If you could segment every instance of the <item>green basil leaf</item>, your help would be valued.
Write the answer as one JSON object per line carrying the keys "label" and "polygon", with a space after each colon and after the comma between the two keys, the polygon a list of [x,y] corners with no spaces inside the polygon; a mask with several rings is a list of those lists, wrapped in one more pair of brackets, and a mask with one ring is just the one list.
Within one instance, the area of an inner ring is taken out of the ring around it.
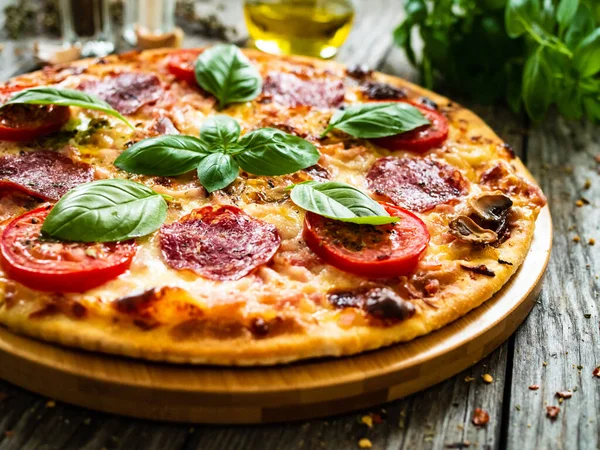
{"label": "green basil leaf", "polygon": [[583,104],[586,114],[586,115],[589,120],[593,120],[600,121],[600,98],[587,97],[583,99]]}
{"label": "green basil leaf", "polygon": [[122,241],[150,234],[161,226],[167,215],[167,205],[163,197],[144,185],[127,180],[117,179],[109,179],[83,184],[65,194],[53,208],[45,220],[42,229],[43,235],[62,240],[84,242],[107,242]]}
{"label": "green basil leaf", "polygon": [[556,17],[562,34],[562,31],[567,29],[574,17],[576,13],[579,6],[579,0],[561,0],[556,13]]}
{"label": "green basil leaf", "polygon": [[580,4],[576,13],[565,33],[564,38],[565,43],[570,50],[574,50],[583,39],[583,38],[591,33],[595,26],[595,22],[592,13],[586,4]]}
{"label": "green basil leaf", "polygon": [[49,87],[35,87],[19,91],[13,96],[3,105],[16,104],[56,105],[59,106],[70,106],[79,107],[85,109],[96,110],[117,118],[121,120],[133,129],[133,125],[124,117],[107,103],[96,96],[77,90]]}
{"label": "green basil leaf", "polygon": [[350,105],[343,110],[336,111],[331,118],[328,126],[322,135],[323,136],[335,128],[343,131],[355,137],[362,138],[376,138],[400,134],[430,123],[420,111],[412,105],[401,102],[393,103],[367,103]]}
{"label": "green basil leaf", "polygon": [[240,136],[241,131],[239,123],[234,119],[228,116],[222,115],[210,116],[203,124],[200,130],[200,139],[210,147],[213,148],[219,148],[225,151],[233,147],[234,148]]}
{"label": "green basil leaf", "polygon": [[540,16],[540,8],[538,0],[508,0],[508,1],[505,11],[505,25],[508,36],[512,38],[517,38],[527,31],[526,26],[532,26]]}
{"label": "green basil leaf", "polygon": [[206,50],[198,57],[195,67],[196,79],[201,87],[215,96],[218,100],[220,109],[228,104],[253,100],[258,96],[262,89],[262,80],[259,72],[237,46],[220,44]]}
{"label": "green basil leaf", "polygon": [[576,48],[574,53],[573,62],[573,66],[582,77],[589,77],[596,74],[600,71],[600,27],[598,27],[582,40]]}
{"label": "green basil leaf", "polygon": [[530,56],[525,65],[523,76],[523,98],[525,107],[530,117],[535,120],[541,120],[545,114],[552,100],[553,84],[552,74],[544,57],[543,50],[541,46],[534,54]]}
{"label": "green basil leaf", "polygon": [[201,183],[209,193],[226,187],[234,181],[238,175],[239,171],[239,167],[231,155],[223,153],[212,153],[201,161],[197,169],[197,174]]}
{"label": "green basil leaf", "polygon": [[397,222],[399,218],[390,216],[384,208],[359,189],[345,183],[335,182],[318,183],[314,181],[298,184],[292,189],[291,198],[296,205],[306,210],[331,219],[359,224],[379,225]]}
{"label": "green basil leaf", "polygon": [[264,128],[249,133],[242,137],[238,144],[245,150],[234,156],[242,169],[256,175],[274,176],[292,173],[311,166],[318,162],[320,155],[315,146],[306,140],[273,128]]}
{"label": "green basil leaf", "polygon": [[125,151],[115,160],[114,166],[131,173],[159,176],[176,176],[194,170],[203,158],[209,154],[209,148],[199,139],[191,136],[181,135],[166,135],[153,138],[145,139],[134,144]]}

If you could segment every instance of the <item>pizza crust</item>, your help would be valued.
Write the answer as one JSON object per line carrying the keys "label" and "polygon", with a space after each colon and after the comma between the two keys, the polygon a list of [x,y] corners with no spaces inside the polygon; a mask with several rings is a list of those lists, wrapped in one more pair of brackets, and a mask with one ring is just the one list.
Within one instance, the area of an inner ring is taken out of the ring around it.
{"label": "pizza crust", "polygon": [[[229,365],[270,365],[317,357],[350,355],[383,347],[391,344],[408,341],[436,330],[461,317],[487,300],[507,282],[523,262],[532,241],[538,209],[518,206],[520,215],[519,226],[512,231],[511,237],[497,248],[497,259],[510,261],[512,266],[486,261],[486,265],[496,274],[492,277],[473,276],[466,271],[436,298],[435,307],[429,307],[419,299],[416,315],[393,326],[341,326],[338,319],[304,323],[304,330],[260,339],[246,336],[223,339],[208,338],[185,340],[176,339],[166,326],[145,330],[120,321],[114,322],[103,317],[93,317],[77,320],[61,314],[32,320],[28,315],[31,311],[22,299],[17,306],[8,307],[8,281],[0,275],[0,322],[13,331],[43,340],[96,352],[115,354],[144,359],[177,363]],[[454,105],[451,115],[452,122],[466,124],[469,136],[479,136],[483,141],[502,142],[482,120],[469,110]],[[377,79],[429,98],[441,105],[449,104],[448,99],[398,78],[377,73]],[[304,63],[342,70],[342,65],[301,57],[283,57],[278,59],[295,64]],[[516,173],[533,182],[532,177],[519,159],[509,161]],[[251,57],[263,60],[275,58],[252,50],[243,50]],[[144,53],[162,55],[164,49]],[[76,63],[86,66],[89,60]]]}

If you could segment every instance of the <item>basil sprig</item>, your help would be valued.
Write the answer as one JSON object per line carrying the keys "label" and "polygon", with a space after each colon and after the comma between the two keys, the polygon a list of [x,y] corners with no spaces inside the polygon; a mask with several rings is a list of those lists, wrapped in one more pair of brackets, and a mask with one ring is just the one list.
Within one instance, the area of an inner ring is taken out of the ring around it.
{"label": "basil sprig", "polygon": [[410,104],[399,102],[392,103],[366,103],[349,105],[343,110],[336,111],[331,118],[328,126],[322,134],[322,138],[333,129],[339,129],[357,138],[379,138],[403,133],[430,123],[420,111]]}
{"label": "basil sprig", "polygon": [[35,87],[20,91],[10,98],[3,106],[13,104],[57,105],[58,106],[70,106],[79,107],[85,109],[96,110],[121,120],[133,129],[133,125],[123,116],[106,102],[96,96],[81,91],[69,89],[50,87]]}
{"label": "basil sprig", "polygon": [[145,186],[131,181],[118,179],[96,181],[80,185],[63,196],[53,208],[45,220],[42,229],[42,235],[62,240],[82,242],[109,242],[122,241],[147,235],[159,228],[166,218],[168,206],[162,196]]}
{"label": "basil sprig", "polygon": [[254,100],[262,90],[262,79],[259,72],[237,46],[229,44],[221,44],[207,49],[198,57],[195,67],[195,75],[199,85],[218,99],[220,109],[228,104]]}
{"label": "basil sprig", "polygon": [[292,173],[316,164],[320,156],[315,146],[303,139],[272,128],[259,129],[246,134],[240,139],[241,130],[239,125],[233,118],[226,116],[214,116],[207,119],[200,130],[200,137],[167,135],[143,140],[130,147],[115,160],[115,166],[128,172],[140,174],[160,176],[175,176],[196,169],[200,183],[210,192],[224,188],[234,181],[240,169],[256,175],[274,176]]}
{"label": "basil sprig", "polygon": [[297,205],[306,210],[331,219],[358,224],[380,225],[398,222],[399,218],[390,216],[386,210],[378,203],[373,200],[365,193],[351,185],[339,182],[330,182],[320,183],[312,181],[295,185],[291,192],[291,199]]}

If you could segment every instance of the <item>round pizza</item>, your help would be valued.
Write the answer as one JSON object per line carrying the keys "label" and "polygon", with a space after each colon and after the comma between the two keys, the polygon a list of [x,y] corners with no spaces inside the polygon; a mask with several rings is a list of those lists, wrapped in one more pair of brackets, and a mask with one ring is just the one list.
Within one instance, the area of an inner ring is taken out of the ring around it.
{"label": "round pizza", "polygon": [[531,244],[537,216],[546,199],[515,154],[477,116],[452,101],[400,79],[357,67],[299,57],[275,57],[226,44],[206,49],[154,50],[73,62],[17,77],[0,86],[0,323],[15,332],[55,343],[96,351],[160,361],[228,365],[266,365],[316,357],[349,355],[409,340],[441,328],[485,302],[506,283],[522,263]]}

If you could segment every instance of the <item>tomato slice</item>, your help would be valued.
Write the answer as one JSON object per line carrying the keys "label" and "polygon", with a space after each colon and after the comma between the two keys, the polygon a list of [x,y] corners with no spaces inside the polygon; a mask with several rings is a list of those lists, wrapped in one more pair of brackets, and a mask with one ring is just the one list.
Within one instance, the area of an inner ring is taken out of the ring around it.
{"label": "tomato slice", "polygon": [[170,54],[167,65],[169,72],[173,74],[176,78],[184,81],[193,86],[197,86],[198,84],[196,80],[194,68],[196,60],[201,52],[197,50],[186,49]]}
{"label": "tomato slice", "polygon": [[136,252],[135,241],[116,243],[85,243],[63,242],[43,238],[40,234],[43,222],[50,211],[50,207],[42,207],[31,211],[12,220],[3,232],[0,244],[0,264],[9,277],[32,289],[43,291],[64,292],[83,292],[101,285],[123,273],[128,269]]}
{"label": "tomato slice", "polygon": [[432,123],[401,134],[381,138],[371,139],[375,144],[392,151],[399,150],[406,150],[419,153],[423,153],[433,148],[438,147],[448,138],[449,126],[446,117],[438,111],[413,102],[405,101],[415,107]]}
{"label": "tomato slice", "polygon": [[328,263],[341,270],[362,276],[378,278],[401,276],[412,272],[429,243],[430,235],[424,222],[412,213],[404,209],[388,203],[381,203],[388,213],[401,219],[398,223],[377,226],[352,224],[326,218],[307,211],[304,225],[303,238],[310,249]]}
{"label": "tomato slice", "polygon": [[[0,110],[0,140],[11,141],[28,141],[60,130],[70,117],[70,111],[68,106],[15,104],[6,106]],[[15,86],[11,87],[0,88],[0,104],[5,102],[13,93],[32,86]]]}

